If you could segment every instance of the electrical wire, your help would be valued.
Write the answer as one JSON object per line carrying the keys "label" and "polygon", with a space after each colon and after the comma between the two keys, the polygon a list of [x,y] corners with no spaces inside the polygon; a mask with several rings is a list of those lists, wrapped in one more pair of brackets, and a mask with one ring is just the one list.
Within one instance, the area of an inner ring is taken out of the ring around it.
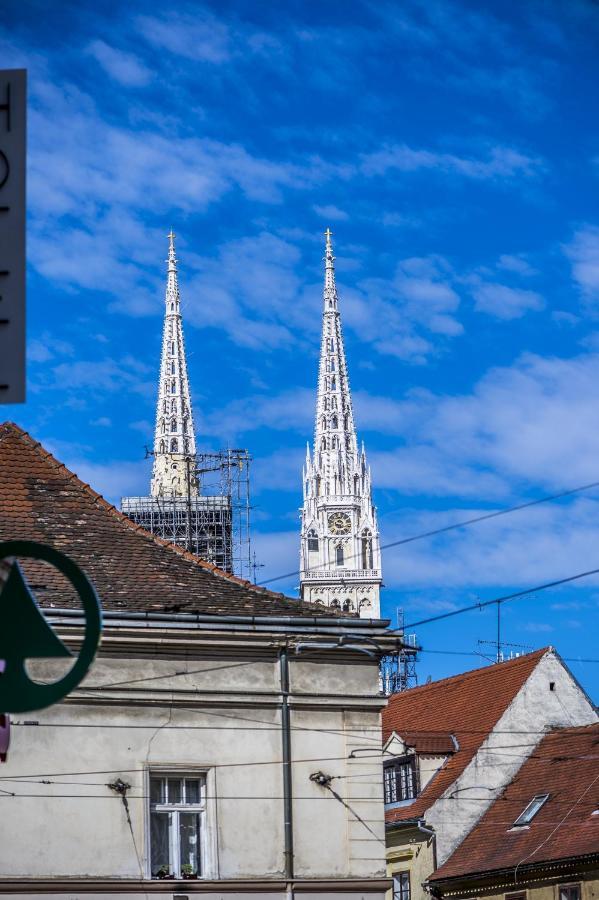
{"label": "electrical wire", "polygon": [[466,612],[496,604],[500,604],[535,593],[565,584],[574,582],[583,578],[599,574],[599,568],[590,570],[560,579],[545,583],[535,587],[516,592],[486,601],[480,601],[476,603],[418,621],[405,626],[401,629],[394,629],[393,632],[404,631],[461,614]]}
{"label": "electrical wire", "polygon": [[[380,551],[385,550],[448,532],[487,520],[510,514],[528,508],[576,494],[599,486],[599,481],[591,483],[533,500],[504,509],[481,515],[446,526],[424,532],[405,538],[390,542],[381,546]],[[301,575],[303,571],[310,571],[310,568],[305,570],[296,570],[280,575],[269,578],[257,583],[258,586],[264,586],[280,580]],[[361,554],[357,553],[347,557],[348,561],[359,558]]]}

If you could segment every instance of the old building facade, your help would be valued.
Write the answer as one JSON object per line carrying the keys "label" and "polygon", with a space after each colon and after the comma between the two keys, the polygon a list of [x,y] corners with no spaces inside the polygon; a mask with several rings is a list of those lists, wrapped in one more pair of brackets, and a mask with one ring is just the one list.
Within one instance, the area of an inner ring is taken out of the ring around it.
{"label": "old building facade", "polygon": [[[0,426],[0,539],[25,538],[50,544],[73,558],[95,583],[104,608],[105,628],[100,652],[84,683],[63,702],[40,712],[14,717],[8,758],[0,767],[8,808],[0,853],[0,892],[25,896],[146,898],[156,893],[186,897],[198,894],[213,900],[339,896],[382,900],[389,883],[385,875],[382,777],[373,776],[373,748],[380,748],[381,698],[373,639],[383,650],[396,641],[384,632],[387,623],[337,615],[249,584],[144,531],[118,512],[16,426]],[[79,645],[84,621],[68,586],[51,567],[25,560],[22,566],[52,627],[73,649]],[[54,661],[36,661],[35,677],[56,678]]]}
{"label": "old building facade", "polygon": [[381,559],[377,515],[372,500],[371,477],[364,447],[359,448],[355,425],[336,284],[331,233],[326,231],[322,329],[313,450],[308,445],[303,473],[303,505],[301,514],[300,579],[301,598],[305,601],[357,613],[362,617],[378,618],[380,614]]}
{"label": "old building facade", "polygon": [[483,897],[493,900],[594,900],[599,894],[599,772],[597,748],[599,741],[599,724],[595,723],[583,727],[554,729],[543,738],[515,776],[488,808],[475,827],[426,884],[429,894],[437,898]]}
{"label": "old building facade", "polygon": [[464,673],[391,696],[383,715],[385,801],[388,872],[394,879],[395,900],[424,900],[428,895],[424,886],[462,844],[489,808],[533,752],[548,730],[557,726],[578,725],[598,722],[594,706],[554,650],[549,647],[505,662]]}

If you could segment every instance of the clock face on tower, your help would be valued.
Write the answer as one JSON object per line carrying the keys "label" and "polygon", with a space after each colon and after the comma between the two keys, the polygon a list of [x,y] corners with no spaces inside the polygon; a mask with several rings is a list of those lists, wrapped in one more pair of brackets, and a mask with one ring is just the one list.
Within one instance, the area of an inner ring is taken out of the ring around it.
{"label": "clock face on tower", "polygon": [[345,513],[337,512],[330,515],[328,519],[328,524],[330,532],[334,534],[346,534],[350,532],[351,528],[351,522],[350,517]]}

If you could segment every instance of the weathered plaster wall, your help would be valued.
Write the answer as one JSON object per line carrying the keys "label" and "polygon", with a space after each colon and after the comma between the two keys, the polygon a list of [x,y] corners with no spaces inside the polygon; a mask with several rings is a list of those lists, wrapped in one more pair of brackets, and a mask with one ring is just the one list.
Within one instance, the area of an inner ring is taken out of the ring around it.
{"label": "weathered plaster wall", "polygon": [[554,652],[548,651],[539,662],[535,669],[466,769],[439,800],[434,803],[426,815],[426,823],[437,831],[437,864],[442,864],[465,837],[489,806],[492,801],[514,776],[546,731],[553,727],[577,726],[597,721],[597,714],[588,699]]}
{"label": "weathered plaster wall", "polygon": [[[408,871],[410,875],[410,900],[430,900],[430,896],[424,891],[422,884],[432,874],[434,867],[434,851],[432,839],[413,827],[404,827],[387,833],[387,874],[391,876],[400,872]],[[392,900],[392,890],[387,893],[387,900]]]}
{"label": "weathered plaster wall", "polygon": [[[210,842],[213,848],[212,878],[277,877],[283,875],[283,792],[277,660],[230,658],[203,660],[196,649],[196,659],[98,659],[75,703],[63,703],[45,711],[16,717],[9,757],[0,775],[24,780],[7,783],[17,796],[8,798],[0,852],[0,876],[139,878],[149,872],[147,773],[150,768],[208,769]],[[317,878],[382,876],[385,872],[382,785],[380,762],[380,706],[377,664],[315,664],[291,659],[294,819],[296,876]],[[331,794],[309,780],[309,775],[318,769],[335,776],[332,786],[369,825],[377,839]],[[122,801],[106,785],[119,776],[131,785],[129,804],[133,833],[129,829]],[[93,685],[132,682],[112,689],[108,695],[91,692]],[[353,749],[361,751],[355,759],[347,759]],[[189,674],[164,677],[185,670]]]}

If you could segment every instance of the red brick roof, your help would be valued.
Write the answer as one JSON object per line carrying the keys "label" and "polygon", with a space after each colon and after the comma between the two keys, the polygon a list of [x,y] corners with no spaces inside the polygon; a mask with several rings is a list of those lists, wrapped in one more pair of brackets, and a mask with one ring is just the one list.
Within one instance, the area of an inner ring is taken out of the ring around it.
{"label": "red brick roof", "polygon": [[444,766],[428,783],[419,797],[412,803],[386,812],[387,824],[424,816],[428,808],[434,803],[462,772],[530,675],[547,649],[543,649],[502,663],[488,666],[408,690],[390,697],[387,708],[383,710],[383,738],[385,742],[394,731],[400,736],[426,732],[442,741],[450,733],[457,738],[459,750],[450,756]]}
{"label": "red brick roof", "polygon": [[[83,569],[95,585],[104,608],[215,614],[309,616],[319,615],[314,606],[256,586],[229,574],[162,539],[153,536],[130,520],[59,462],[26,432],[13,423],[0,424],[0,541],[25,539],[48,543],[72,557]],[[68,607],[76,605],[68,584],[56,570],[42,563],[25,562],[24,568],[40,603],[45,606]]]}
{"label": "red brick roof", "polygon": [[[436,882],[455,877],[478,874],[599,853],[599,814],[593,815],[599,808],[599,723],[582,727],[557,729],[543,739],[512,781],[454,853],[429,879]],[[526,828],[513,828],[513,823],[536,794],[551,795]]]}

